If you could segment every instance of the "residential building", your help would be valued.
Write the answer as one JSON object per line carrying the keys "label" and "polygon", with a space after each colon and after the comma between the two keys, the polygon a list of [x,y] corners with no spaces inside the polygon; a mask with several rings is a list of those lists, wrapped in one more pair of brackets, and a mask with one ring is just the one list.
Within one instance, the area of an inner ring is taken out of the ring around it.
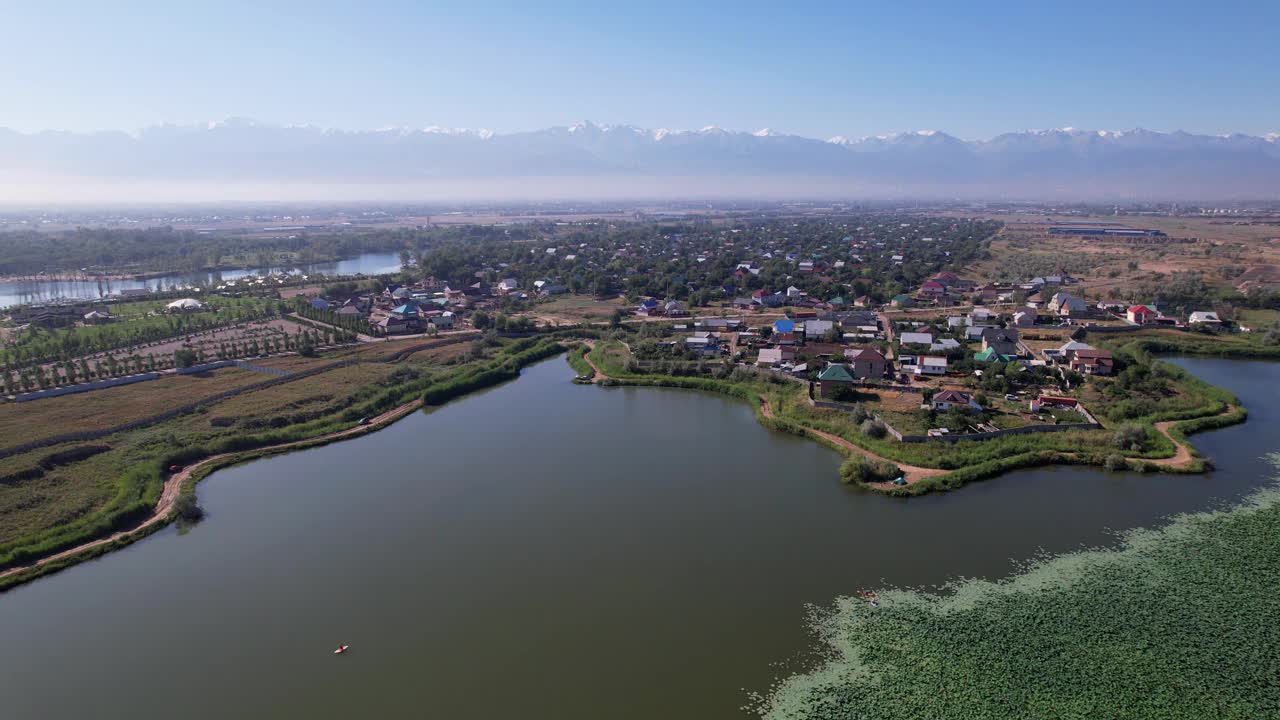
{"label": "residential building", "polygon": [[968,412],[980,412],[982,408],[968,393],[952,390],[944,390],[932,396],[930,403],[935,411],[944,412],[954,409],[958,409]]}
{"label": "residential building", "polygon": [[844,353],[848,362],[850,374],[858,379],[879,379],[884,376],[887,364],[885,356],[876,349],[871,347],[864,347],[860,348],[848,349]]}
{"label": "residential building", "polygon": [[1083,374],[1107,376],[1114,373],[1114,359],[1110,351],[1090,348],[1075,351],[1069,365],[1070,369]]}
{"label": "residential building", "polygon": [[1222,322],[1215,312],[1209,311],[1195,311],[1190,314],[1188,324],[1194,326],[1206,326],[1213,327],[1220,326]]}
{"label": "residential building", "polygon": [[820,395],[825,398],[832,398],[837,389],[850,386],[854,381],[853,377],[844,365],[833,363],[824,368],[818,377]]}
{"label": "residential building", "polygon": [[1150,324],[1154,322],[1159,315],[1156,311],[1144,305],[1135,305],[1128,308],[1126,312],[1126,317],[1130,323],[1141,325]]}

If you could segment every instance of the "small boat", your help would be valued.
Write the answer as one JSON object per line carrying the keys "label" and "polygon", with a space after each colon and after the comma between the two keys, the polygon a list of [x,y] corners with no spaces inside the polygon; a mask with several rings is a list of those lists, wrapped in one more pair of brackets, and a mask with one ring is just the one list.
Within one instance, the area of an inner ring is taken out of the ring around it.
{"label": "small boat", "polygon": [[340,645],[334,652],[334,654],[342,654],[348,651],[349,647],[348,645]]}

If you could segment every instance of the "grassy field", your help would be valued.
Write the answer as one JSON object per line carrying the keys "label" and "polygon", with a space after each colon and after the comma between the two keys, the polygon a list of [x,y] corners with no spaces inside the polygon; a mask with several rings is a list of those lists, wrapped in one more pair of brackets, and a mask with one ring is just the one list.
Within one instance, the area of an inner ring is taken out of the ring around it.
{"label": "grassy field", "polygon": [[[138,513],[120,513],[136,506],[140,512],[154,505],[162,468],[171,463],[186,464],[196,457],[308,438],[353,426],[360,417],[371,417],[421,397],[426,389],[485,365],[489,358],[504,357],[506,348],[523,348],[520,342],[493,340],[478,357],[469,342],[421,351],[393,363],[381,361],[399,349],[423,343],[419,340],[364,346],[313,359],[291,358],[290,369],[300,370],[351,357],[363,361],[217,402],[193,412],[147,427],[112,435],[90,443],[66,444],[44,448],[0,460],[0,568],[76,544],[127,525]],[[182,376],[62,398],[0,406],[0,429],[12,443],[77,429],[96,429],[152,414],[229,388],[259,382],[272,376],[240,369],[224,369],[202,376]],[[86,444],[95,447],[93,456],[56,458],[57,454]]]}
{"label": "grassy field", "polygon": [[856,598],[841,598],[831,610],[815,614],[813,633],[823,641],[828,660],[822,667],[787,678],[757,708],[767,720],[874,718],[986,719],[1057,718],[1187,719],[1226,718],[1245,720],[1277,717],[1280,712],[1280,626],[1274,620],[1280,606],[1275,590],[1280,581],[1280,490],[1270,487],[1235,509],[1179,517],[1163,529],[1132,532],[1121,550],[1077,552],[1046,560],[1011,580],[998,583],[964,580],[941,596],[897,589],[880,590],[878,608]]}
{"label": "grassy field", "polygon": [[262,381],[271,376],[237,368],[225,368],[205,373],[181,376],[173,375],[137,384],[27,402],[0,404],[0,437],[5,447],[65,433],[118,425],[155,414],[230,389]]}

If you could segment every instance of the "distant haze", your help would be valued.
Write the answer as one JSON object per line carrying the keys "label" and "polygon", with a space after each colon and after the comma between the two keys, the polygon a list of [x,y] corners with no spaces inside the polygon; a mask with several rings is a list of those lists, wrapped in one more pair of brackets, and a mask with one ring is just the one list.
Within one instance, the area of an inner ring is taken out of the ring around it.
{"label": "distant haze", "polygon": [[685,132],[590,124],[508,134],[435,128],[347,131],[262,125],[241,119],[201,126],[160,126],[134,133],[24,133],[0,129],[0,199],[10,204],[67,204],[254,201],[488,201],[558,199],[834,199],[1207,200],[1280,198],[1280,136],[1207,136],[1179,132],[1054,130],[1013,133],[982,141],[962,141],[943,132],[913,132],[884,137],[815,139],[763,131],[749,133],[710,128]]}

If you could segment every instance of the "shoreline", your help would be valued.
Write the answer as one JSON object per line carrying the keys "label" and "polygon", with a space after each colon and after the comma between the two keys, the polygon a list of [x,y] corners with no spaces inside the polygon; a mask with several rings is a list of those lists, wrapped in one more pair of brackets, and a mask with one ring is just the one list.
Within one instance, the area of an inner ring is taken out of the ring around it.
{"label": "shoreline", "polygon": [[176,520],[178,499],[186,493],[193,492],[196,485],[215,470],[259,457],[326,444],[367,434],[388,426],[423,406],[422,398],[418,398],[379,415],[368,423],[310,438],[254,449],[217,454],[188,465],[165,480],[159,500],[151,515],[135,527],[92,540],[29,563],[0,571],[0,593],[35,579],[93,558],[102,552],[122,547],[142,539]]}
{"label": "shoreline", "polygon": [[[890,463],[902,471],[906,485],[896,485],[891,482],[858,483],[861,487],[887,495],[907,496],[957,489],[970,482],[997,476],[1014,470],[1035,467],[1081,465],[1096,468],[1104,467],[1078,453],[1054,451],[1020,453],[959,468],[949,469],[913,466],[882,456],[837,435],[802,424],[776,418],[766,397],[753,391],[750,398],[744,398],[753,405],[761,422],[769,427],[802,435],[829,446],[847,457],[853,452],[874,461]],[[1185,437],[1190,434],[1247,422],[1248,412],[1241,404],[1228,403],[1216,413],[1150,423],[1153,430],[1169,440],[1175,450],[1171,456],[1161,458],[1125,457],[1125,471],[1135,472],[1201,473],[1211,467]],[[664,382],[663,376],[624,378],[610,376],[598,367],[587,351],[581,357],[596,374],[588,384],[687,387],[673,382]],[[956,487],[940,484],[959,472],[968,474]],[[781,427],[782,422],[796,427]],[[594,350],[594,341],[587,346]],[[936,479],[932,484],[921,482]],[[715,384],[719,381],[703,378]]]}

